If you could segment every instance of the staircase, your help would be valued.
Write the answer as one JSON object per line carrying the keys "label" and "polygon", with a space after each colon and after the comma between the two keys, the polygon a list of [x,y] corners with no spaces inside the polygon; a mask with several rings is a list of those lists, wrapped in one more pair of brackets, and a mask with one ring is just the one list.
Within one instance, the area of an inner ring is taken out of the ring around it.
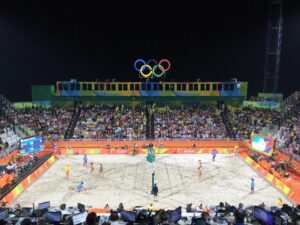
{"label": "staircase", "polygon": [[152,112],[150,115],[150,123],[149,121],[150,127],[150,137],[151,139],[155,139],[154,132],[154,115]]}
{"label": "staircase", "polygon": [[81,112],[81,108],[79,104],[77,104],[74,110],[74,111],[71,121],[67,130],[65,134],[65,139],[72,139],[74,131],[75,128],[79,119]]}
{"label": "staircase", "polygon": [[145,112],[147,120],[146,127],[146,138],[148,139],[152,139],[156,138],[154,136],[154,117],[151,107],[151,105],[150,105],[146,108],[146,112]]}
{"label": "staircase", "polygon": [[231,138],[234,138],[235,136],[233,132],[232,126],[230,122],[228,113],[226,105],[225,106],[222,111],[221,114],[220,114],[226,129],[227,136]]}
{"label": "staircase", "polygon": [[147,107],[145,111],[146,119],[147,119],[146,126],[146,139],[150,139],[151,137],[151,124],[150,115],[148,107]]}

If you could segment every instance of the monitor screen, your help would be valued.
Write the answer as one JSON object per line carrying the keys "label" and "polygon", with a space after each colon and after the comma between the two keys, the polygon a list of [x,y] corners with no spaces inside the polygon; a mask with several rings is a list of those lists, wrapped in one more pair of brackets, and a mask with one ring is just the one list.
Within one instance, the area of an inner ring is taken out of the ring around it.
{"label": "monitor screen", "polygon": [[170,221],[174,223],[177,223],[182,217],[181,207],[179,207],[177,208],[171,212],[170,217]]}
{"label": "monitor screen", "polygon": [[0,209],[0,220],[4,220],[5,219],[9,216],[8,211],[7,209]]}
{"label": "monitor screen", "polygon": [[24,139],[21,140],[21,154],[22,156],[26,155],[39,151],[43,149],[43,137],[41,136],[35,136],[33,137],[32,137]]}
{"label": "monitor screen", "polygon": [[273,151],[274,140],[270,137],[268,137],[258,134],[253,134],[251,137],[251,150],[256,151],[263,154],[270,156],[272,155]]}
{"label": "monitor screen", "polygon": [[38,209],[40,210],[44,209],[48,209],[50,206],[50,201],[46,201],[48,202],[39,203],[38,205]]}
{"label": "monitor screen", "polygon": [[56,211],[58,212],[47,212],[44,214],[44,218],[46,222],[60,222],[62,217],[62,215],[60,211]]}
{"label": "monitor screen", "polygon": [[85,205],[80,203],[79,204],[78,202],[77,207],[80,212],[84,212],[85,210]]}
{"label": "monitor screen", "polygon": [[77,213],[79,214],[74,214],[72,218],[73,222],[74,225],[84,223],[86,221],[87,213]]}
{"label": "monitor screen", "polygon": [[267,225],[273,225],[274,221],[274,217],[272,213],[267,211],[262,208],[258,207],[254,207],[254,218],[258,220]]}
{"label": "monitor screen", "polygon": [[121,219],[125,221],[131,222],[135,222],[136,220],[136,214],[133,212],[131,211],[127,211],[123,210],[119,213],[121,214]]}

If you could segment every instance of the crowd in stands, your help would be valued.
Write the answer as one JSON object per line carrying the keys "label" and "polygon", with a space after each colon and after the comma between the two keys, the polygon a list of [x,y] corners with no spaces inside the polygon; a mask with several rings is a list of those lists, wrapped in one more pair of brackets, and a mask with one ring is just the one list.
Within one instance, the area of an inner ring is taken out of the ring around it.
{"label": "crowd in stands", "polygon": [[[118,105],[100,105],[82,106],[78,108],[71,108],[53,107],[49,108],[41,107],[31,107],[23,109],[15,109],[11,103],[4,97],[0,95],[0,148],[4,149],[17,143],[19,139],[15,132],[15,126],[24,126],[29,129],[33,130],[35,134],[42,134],[44,139],[53,140],[64,139],[69,130],[71,121],[74,116],[76,109],[80,112],[78,121],[74,122],[74,130],[68,138],[81,139],[141,139],[146,138],[146,131],[149,125],[154,131],[154,138],[159,139],[220,139],[229,138],[246,139],[250,138],[251,133],[260,133],[265,127],[272,126],[277,127],[277,134],[278,146],[293,154],[300,154],[299,145],[300,134],[299,130],[300,92],[296,92],[285,99],[282,110],[256,108],[252,107],[244,107],[234,108],[229,106],[221,109],[215,106],[197,106],[187,105],[178,107],[165,105],[149,105],[135,108]],[[226,116],[224,117],[220,112],[225,112]]]}
{"label": "crowd in stands", "polygon": [[15,125],[16,124],[21,124],[33,130],[34,130],[35,134],[43,134],[44,138],[54,140],[60,139],[64,139],[64,135],[65,135],[71,121],[74,109],[64,108],[59,107],[53,108],[32,107],[18,110],[14,110],[14,112],[10,115]]}
{"label": "crowd in stands", "polygon": [[281,127],[280,126],[279,134],[277,138],[277,147],[281,148],[284,151],[290,154],[299,156],[296,158],[299,158],[300,154],[300,92],[296,92],[290,96],[285,103],[284,113],[285,115],[283,123]]}
{"label": "crowd in stands", "polygon": [[226,129],[219,112],[215,107],[195,106],[173,107],[165,106],[153,110],[154,114],[154,130],[155,138],[162,139],[207,139],[214,138],[221,139],[226,137]]}
{"label": "crowd in stands", "polygon": [[9,118],[5,116],[5,112],[10,104],[8,100],[3,96],[0,96],[0,157],[3,157],[13,151],[15,146],[18,144],[20,138],[15,134],[13,124]]}
{"label": "crowd in stands", "polygon": [[1,223],[28,225],[35,224],[43,225],[46,224],[56,224],[73,225],[77,224],[96,225],[131,225],[135,224],[152,225],[210,225],[225,224],[230,225],[263,224],[273,224],[300,225],[300,206],[294,206],[292,207],[279,201],[277,206],[268,207],[263,203],[256,206],[253,205],[245,206],[241,203],[237,206],[231,205],[221,202],[217,205],[209,207],[200,205],[194,208],[189,203],[185,209],[179,207],[175,209],[166,210],[162,209],[156,209],[152,204],[147,208],[140,206],[128,209],[124,209],[122,202],[116,210],[110,209],[107,213],[103,212],[98,214],[92,210],[90,212],[85,205],[78,203],[78,207],[67,207],[65,203],[57,207],[50,206],[50,202],[41,203],[44,209],[22,208],[20,204],[8,208],[2,205],[1,209],[2,214]]}
{"label": "crowd in stands", "polygon": [[240,108],[234,108],[228,107],[227,112],[227,118],[231,126],[230,135],[231,137],[238,138],[247,139],[251,137],[251,133],[260,133],[265,126],[276,124],[280,121],[280,115],[281,115],[279,110],[269,109],[252,108],[248,107]]}
{"label": "crowd in stands", "polygon": [[132,109],[124,106],[94,105],[89,106],[91,107],[83,108],[81,111],[79,119],[75,128],[73,138],[76,139],[141,139],[145,138],[145,129],[147,121],[144,108],[136,108]]}

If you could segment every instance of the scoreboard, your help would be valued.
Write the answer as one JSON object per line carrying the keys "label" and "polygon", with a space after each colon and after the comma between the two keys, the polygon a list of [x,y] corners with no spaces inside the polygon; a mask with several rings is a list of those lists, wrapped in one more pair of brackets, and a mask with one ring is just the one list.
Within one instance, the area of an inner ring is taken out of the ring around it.
{"label": "scoreboard", "polygon": [[43,137],[41,136],[35,136],[33,137],[32,137],[24,139],[21,140],[21,148],[22,152],[21,154],[22,156],[26,155],[39,151],[43,149]]}
{"label": "scoreboard", "polygon": [[254,151],[256,151],[262,154],[264,154],[270,156],[272,155],[274,146],[274,139],[270,137],[265,136],[260,134],[252,134],[251,137],[251,144],[250,149]]}

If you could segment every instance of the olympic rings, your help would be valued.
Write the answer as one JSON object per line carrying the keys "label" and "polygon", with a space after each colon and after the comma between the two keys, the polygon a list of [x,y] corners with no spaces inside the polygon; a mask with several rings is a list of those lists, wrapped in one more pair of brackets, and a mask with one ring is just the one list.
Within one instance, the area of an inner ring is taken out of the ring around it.
{"label": "olympic rings", "polygon": [[[164,69],[164,67],[159,64],[157,65],[156,65],[153,67],[153,71],[152,72],[154,76],[158,77],[158,78],[163,76],[165,74]],[[160,71],[161,69],[161,73],[159,74],[158,74],[155,72],[158,67]]]}
{"label": "olympic rings", "polygon": [[[152,71],[151,65],[150,67],[147,63],[146,65],[143,65],[140,70],[140,73],[143,77],[148,78],[150,75],[151,77]],[[150,73],[144,74],[143,71],[145,68],[148,68],[149,72]]]}
{"label": "olympic rings", "polygon": [[[147,63],[142,59],[137,59],[134,63],[134,69],[139,72],[140,75],[145,78],[149,78],[152,74],[152,78],[155,77],[159,78],[166,74],[166,72],[170,70],[171,66],[171,65],[170,61],[166,59],[161,59],[158,64],[157,61],[155,59],[151,59],[147,61]],[[145,70],[147,70],[150,72],[145,73]],[[143,64],[139,66],[138,65],[138,64]]]}

